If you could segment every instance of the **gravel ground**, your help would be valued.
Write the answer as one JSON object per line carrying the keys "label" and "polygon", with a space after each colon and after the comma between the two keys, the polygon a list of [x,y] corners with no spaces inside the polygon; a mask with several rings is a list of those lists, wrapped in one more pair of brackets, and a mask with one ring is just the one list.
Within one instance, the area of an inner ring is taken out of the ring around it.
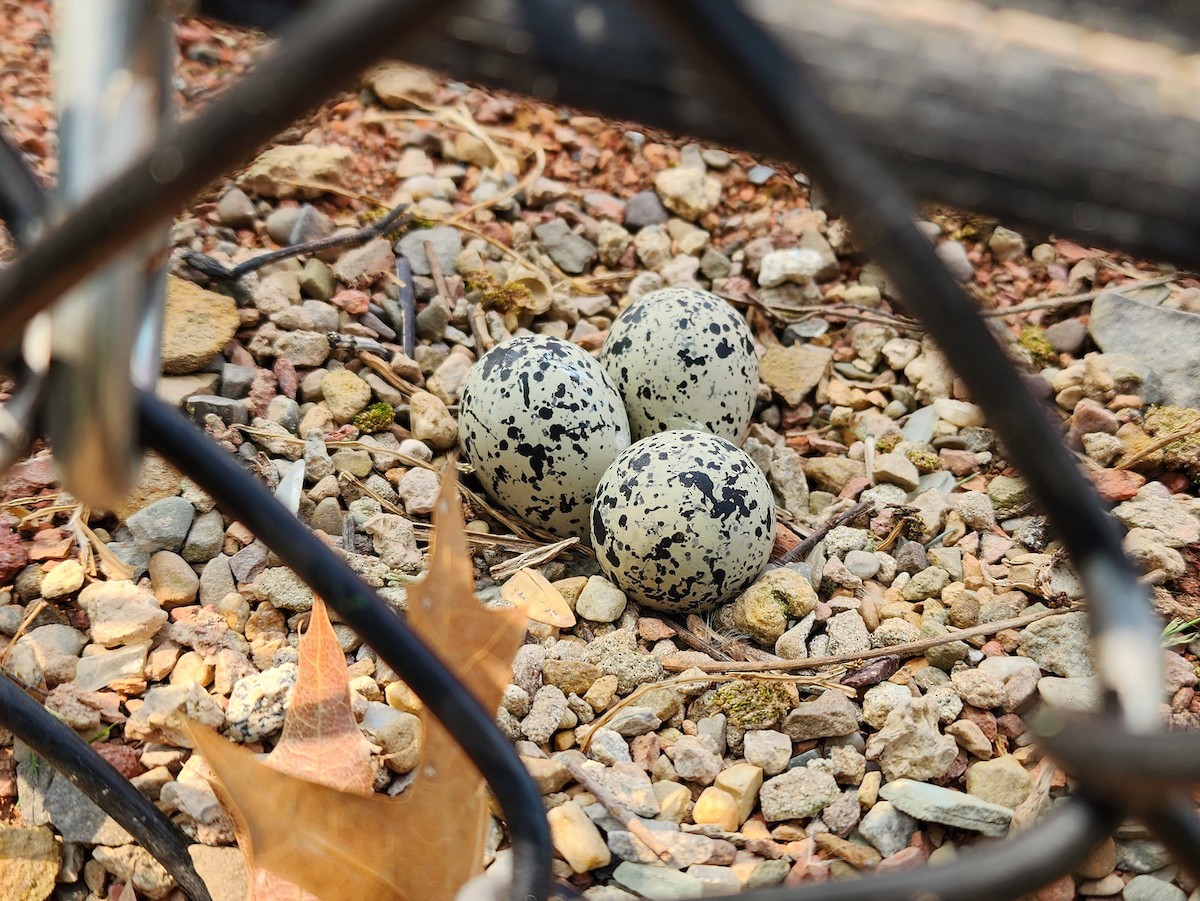
{"label": "gravel ground", "polygon": [[[1034,745],[1022,718],[1037,702],[1084,710],[1099,700],[1078,581],[990,429],[935,347],[898,307],[881,272],[857,256],[851,235],[797,174],[756,160],[389,66],[278,138],[250,167],[200,196],[175,219],[161,396],[181,405],[402,610],[409,581],[424,570],[429,517],[443,468],[475,427],[459,416],[464,387],[484,347],[534,333],[597,355],[622,309],[662,287],[712,291],[745,332],[758,371],[741,448],[776,506],[772,565],[699,615],[639,605],[639,585],[575,547],[537,565],[574,612],[571,628],[532,622],[497,719],[541,786],[559,858],[555,872],[597,900],[682,898],[912,869],[1029,821],[1072,787]],[[313,594],[188,479],[148,456],[141,485],[120,510],[89,517],[100,553],[82,553],[43,447],[0,482],[0,646],[5,666],[205,847],[203,870],[220,898],[235,898],[242,865],[231,830],[178,723],[184,708],[245,745],[270,747],[295,679],[295,644]],[[1160,441],[1200,422],[1193,370],[1200,366],[1200,283],[1152,265],[946,210],[925,210],[920,225],[1061,417],[1064,436],[1120,522],[1164,622],[1196,620],[1199,440]],[[0,884],[5,898],[117,899],[126,883],[150,899],[181,894],[126,834],[0,730]],[[53,115],[47,95],[48,16],[44,4],[3,4],[3,115],[22,149],[52,179]],[[1037,898],[1182,899],[1197,888],[1134,822]],[[349,629],[338,625],[363,732],[380,747],[378,788],[397,794],[413,777],[385,737],[404,704],[393,675]],[[503,604],[496,566],[552,540],[481,494],[482,470],[466,503],[481,600]],[[254,58],[256,37],[190,20],[181,28],[181,103],[199,104]],[[189,251],[232,265],[274,248],[358,228],[405,202],[417,218],[399,233],[270,265],[231,283],[217,283],[184,262]],[[1196,633],[1183,624],[1164,643],[1163,717],[1173,730],[1196,726]],[[722,673],[722,664],[837,657],[784,683]],[[413,272],[415,343],[407,355],[397,262]],[[779,562],[814,531],[825,535],[802,560]],[[717,357],[700,360],[700,382],[724,380]],[[1093,292],[1137,281],[1156,283],[1094,301]],[[1030,300],[1076,299],[1000,315]],[[503,832],[488,854],[504,865]],[[637,836],[613,810],[638,817]],[[658,365],[656,346],[633,349]]]}

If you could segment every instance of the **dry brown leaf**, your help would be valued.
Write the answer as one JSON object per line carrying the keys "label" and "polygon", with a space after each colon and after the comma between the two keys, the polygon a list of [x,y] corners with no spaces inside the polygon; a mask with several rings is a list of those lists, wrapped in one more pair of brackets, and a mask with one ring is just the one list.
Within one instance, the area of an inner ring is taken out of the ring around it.
{"label": "dry brown leaf", "polygon": [[531,569],[520,569],[501,588],[501,596],[519,609],[530,619],[559,628],[570,628],[576,624],[576,618],[562,594],[538,571]]}
{"label": "dry brown leaf", "polygon": [[[469,759],[437,721],[426,717],[418,779],[398,800],[370,793],[370,766],[361,755],[365,742],[351,716],[345,663],[321,610],[314,606],[313,623],[301,641],[301,671],[279,748],[265,764],[249,751],[196,728],[197,745],[221,780],[218,788],[237,825],[239,838],[252,865],[290,880],[252,888],[251,901],[299,901],[308,892],[324,901],[357,901],[364,898],[412,901],[451,901],[458,888],[479,870],[487,821],[486,786]],[[452,470],[443,483],[434,514],[436,529],[429,574],[409,590],[409,619],[414,630],[448,663],[486,708],[494,711],[509,680],[511,659],[524,638],[525,615],[516,609],[488,612],[475,601],[473,577]]]}

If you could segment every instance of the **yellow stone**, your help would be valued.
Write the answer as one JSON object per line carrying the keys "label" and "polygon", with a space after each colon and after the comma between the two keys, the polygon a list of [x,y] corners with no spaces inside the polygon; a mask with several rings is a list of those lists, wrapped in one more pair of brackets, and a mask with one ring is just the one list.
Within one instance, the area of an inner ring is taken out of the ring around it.
{"label": "yellow stone", "polygon": [[49,827],[25,828],[0,825],[0,896],[8,901],[43,901],[54,892],[55,878],[60,866],[60,847]]}
{"label": "yellow stone", "polygon": [[180,657],[171,673],[170,680],[171,684],[179,685],[189,682],[196,682],[203,686],[208,686],[214,676],[214,666],[206,662],[203,656],[194,651],[189,651]]}
{"label": "yellow stone", "polygon": [[408,685],[400,680],[387,684],[384,690],[385,699],[389,706],[400,711],[416,714],[420,714],[424,708],[423,703]]}
{"label": "yellow stone", "polygon": [[867,809],[874,806],[878,798],[878,794],[882,781],[882,773],[878,771],[869,771],[865,775],[857,791],[857,798],[862,808]]}
{"label": "yellow stone", "polygon": [[235,301],[230,297],[202,288],[194,283],[174,276],[168,276],[161,347],[163,373],[170,375],[190,374],[204,367],[225,345],[234,335],[240,323]]}
{"label": "yellow stone", "polygon": [[616,676],[610,675],[605,675],[595,681],[585,694],[584,699],[597,713],[608,707],[614,698],[619,684]]}
{"label": "yellow stone", "polygon": [[706,787],[695,802],[692,813],[692,820],[699,825],[714,825],[727,832],[736,832],[740,824],[738,803],[733,796],[724,790],[715,786]]}
{"label": "yellow stone", "polygon": [[575,873],[584,873],[596,868],[606,866],[611,862],[611,855],[603,837],[579,804],[574,801],[569,801],[548,811],[547,817],[554,847]]}
{"label": "yellow stone", "polygon": [[570,608],[574,610],[579,597],[588,581],[588,577],[583,576],[560,579],[550,584],[560,593]]}
{"label": "yellow stone", "polygon": [[749,818],[755,807],[763,781],[763,768],[747,763],[739,763],[725,770],[718,775],[714,784],[732,797],[737,805],[738,827]]}
{"label": "yellow stone", "polygon": [[692,805],[691,794],[687,788],[679,783],[666,781],[661,781],[653,783],[653,790],[660,803],[660,810],[655,819],[680,823],[686,817]]}

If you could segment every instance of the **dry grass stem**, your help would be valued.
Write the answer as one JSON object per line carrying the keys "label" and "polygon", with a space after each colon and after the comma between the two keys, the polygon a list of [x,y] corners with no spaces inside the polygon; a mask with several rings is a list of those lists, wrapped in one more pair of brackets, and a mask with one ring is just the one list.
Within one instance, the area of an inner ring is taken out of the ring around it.
{"label": "dry grass stem", "polygon": [[707,673],[720,674],[743,674],[760,673],[776,670],[816,669],[886,656],[914,656],[930,648],[971,637],[994,634],[1007,629],[1020,628],[1045,618],[1081,609],[1081,605],[1073,605],[1064,608],[1048,610],[953,631],[946,635],[856,653],[803,659],[781,660],[776,663],[737,663],[715,662],[708,664],[689,663],[668,658],[662,661],[664,668],[673,673],[695,668]]}
{"label": "dry grass stem", "polygon": [[579,538],[573,537],[552,544],[539,546],[491,568],[490,573],[493,579],[500,581],[510,577],[522,568],[538,566],[550,561],[566,550],[578,544]]}

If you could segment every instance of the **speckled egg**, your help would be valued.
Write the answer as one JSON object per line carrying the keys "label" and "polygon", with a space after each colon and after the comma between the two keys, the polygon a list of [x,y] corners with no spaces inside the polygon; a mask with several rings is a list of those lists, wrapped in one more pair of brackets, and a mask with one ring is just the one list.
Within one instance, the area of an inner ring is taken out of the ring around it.
{"label": "speckled egg", "polygon": [[748,455],[724,438],[694,430],[671,430],[634,443],[611,464],[598,485],[592,509],[593,544],[602,571],[638,602],[648,607],[680,614],[707,609],[736,596],[764,570],[773,546],[775,523],[774,499],[765,477]]}
{"label": "speckled egg", "polygon": [[758,362],[747,321],[724,300],[706,291],[684,288],[668,288],[648,293],[631,304],[613,322],[599,358],[623,398],[635,441],[669,429],[684,428],[705,430],[740,444],[753,412],[759,380]]}
{"label": "speckled egg", "polygon": [[505,509],[555,536],[588,538],[590,508],[597,483],[608,466],[630,443],[630,431],[621,400],[605,370],[583,350],[566,340],[531,335],[503,342],[485,354],[473,367],[460,394],[459,429],[464,453],[487,493]]}

